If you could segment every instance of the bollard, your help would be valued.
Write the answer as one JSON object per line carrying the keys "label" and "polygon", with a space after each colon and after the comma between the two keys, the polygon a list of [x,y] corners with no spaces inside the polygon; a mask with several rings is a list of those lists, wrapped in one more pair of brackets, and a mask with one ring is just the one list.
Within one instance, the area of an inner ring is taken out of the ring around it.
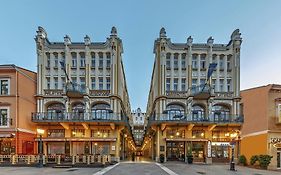
{"label": "bollard", "polygon": [[74,166],[75,162],[75,156],[73,154],[72,159],[72,163]]}
{"label": "bollard", "polygon": [[111,163],[111,155],[108,155],[108,162]]}
{"label": "bollard", "polygon": [[104,165],[106,161],[106,155],[103,155],[102,158],[102,164]]}
{"label": "bollard", "polygon": [[25,158],[27,158],[27,164],[29,165],[31,162],[31,156],[29,155]]}
{"label": "bollard", "polygon": [[16,162],[16,156],[14,155],[12,155],[12,164],[14,165]]}
{"label": "bollard", "polygon": [[91,163],[94,163],[95,161],[95,156],[93,154],[91,157]]}
{"label": "bollard", "polygon": [[61,155],[58,155],[57,158],[57,164],[60,165],[61,163]]}
{"label": "bollard", "polygon": [[98,155],[98,163],[101,163],[101,155]]}
{"label": "bollard", "polygon": [[90,162],[90,157],[92,156],[88,155],[87,158],[87,163],[89,166]]}
{"label": "bollard", "polygon": [[[44,155],[42,155],[43,162],[43,166],[44,164],[45,166],[48,161],[48,157]],[[38,160],[39,160],[39,159],[38,158]]]}
{"label": "bollard", "polygon": [[79,163],[79,155],[77,155],[76,158],[76,163]]}
{"label": "bollard", "polygon": [[35,156],[33,155],[32,154],[30,158],[31,160],[30,159],[31,163],[34,163],[35,161]]}
{"label": "bollard", "polygon": [[4,162],[3,155],[0,155],[0,163],[3,163]]}
{"label": "bollard", "polygon": [[86,156],[83,156],[82,159],[83,163],[86,163]]}

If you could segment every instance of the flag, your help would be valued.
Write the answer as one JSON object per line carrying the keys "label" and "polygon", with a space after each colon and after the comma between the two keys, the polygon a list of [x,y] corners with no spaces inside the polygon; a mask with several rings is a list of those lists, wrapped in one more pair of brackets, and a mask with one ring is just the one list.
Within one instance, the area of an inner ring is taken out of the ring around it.
{"label": "flag", "polygon": [[208,70],[207,76],[207,80],[210,78],[217,65],[217,63],[210,63]]}
{"label": "flag", "polygon": [[60,61],[60,64],[63,69],[65,69],[65,62],[64,61]]}

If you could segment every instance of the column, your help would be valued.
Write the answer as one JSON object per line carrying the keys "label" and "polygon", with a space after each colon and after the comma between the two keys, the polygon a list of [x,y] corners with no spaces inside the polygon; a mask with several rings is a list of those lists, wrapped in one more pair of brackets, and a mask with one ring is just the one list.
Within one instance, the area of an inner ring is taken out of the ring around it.
{"label": "column", "polygon": [[216,72],[216,85],[215,90],[216,92],[220,91],[220,72],[219,68],[220,70],[219,65],[219,55],[216,55],[216,61],[217,65]]}
{"label": "column", "polygon": [[227,55],[224,55],[223,59],[224,63],[224,91],[227,92]]}
{"label": "column", "polygon": [[201,63],[200,65],[201,61],[200,63],[201,59],[201,55],[199,53],[198,56],[197,60],[198,66],[198,72],[197,70],[198,73],[198,77],[197,84],[199,87],[201,78],[201,73],[200,68],[201,70]]}
{"label": "column", "polygon": [[86,89],[86,93],[89,94],[89,90],[91,86],[91,78],[90,80],[91,76],[90,77],[91,73],[91,55],[90,50],[88,45],[86,45],[85,52],[85,61],[86,65],[85,72],[85,79]]}
{"label": "column", "polygon": [[50,52],[50,89],[54,89],[55,88],[54,85],[54,68],[53,70],[54,66],[54,56],[53,52]]}
{"label": "column", "polygon": [[192,85],[192,53],[191,49],[192,49],[191,45],[188,47],[186,60],[187,62],[187,66],[188,64],[186,74],[187,80],[186,78],[187,84],[187,88],[190,89]]}
{"label": "column", "polygon": [[170,81],[171,87],[170,88],[171,90],[175,90],[174,87],[174,77],[175,79],[174,72],[174,53],[171,53],[171,58],[170,59],[171,63],[170,76]]}

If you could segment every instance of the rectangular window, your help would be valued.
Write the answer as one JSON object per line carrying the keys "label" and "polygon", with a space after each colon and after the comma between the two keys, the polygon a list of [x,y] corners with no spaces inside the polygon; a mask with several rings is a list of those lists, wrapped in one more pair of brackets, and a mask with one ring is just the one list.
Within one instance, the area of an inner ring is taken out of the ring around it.
{"label": "rectangular window", "polygon": [[216,79],[212,79],[211,81],[212,85],[212,87],[215,91],[216,82]]}
{"label": "rectangular window", "polygon": [[205,131],[203,130],[193,130],[192,133],[192,138],[205,138]]}
{"label": "rectangular window", "polygon": [[193,55],[192,60],[192,69],[197,69],[197,56],[195,55]]}
{"label": "rectangular window", "polygon": [[65,87],[65,77],[61,77],[61,86],[63,90]]}
{"label": "rectangular window", "polygon": [[278,104],[277,108],[277,112],[278,122],[281,122],[281,104]]}
{"label": "rectangular window", "polygon": [[48,76],[46,79],[47,85],[47,89],[50,89],[50,78]]}
{"label": "rectangular window", "polygon": [[178,69],[178,54],[176,52],[174,55],[174,68],[177,69]]}
{"label": "rectangular window", "polygon": [[176,77],[174,80],[174,91],[177,91],[178,89],[178,79]]}
{"label": "rectangular window", "polygon": [[80,58],[80,67],[84,68],[85,66],[85,58]]}
{"label": "rectangular window", "polygon": [[58,77],[54,77],[54,89],[58,89]]}
{"label": "rectangular window", "polygon": [[219,85],[220,83],[220,90],[221,92],[224,91],[224,87],[223,89],[224,85],[224,80],[222,79],[220,79],[219,83],[220,81]]}
{"label": "rectangular window", "polygon": [[182,54],[182,58],[181,63],[182,69],[185,69],[186,67],[186,54]]}
{"label": "rectangular window", "polygon": [[72,67],[75,68],[77,67],[77,59],[76,58],[72,58]]}
{"label": "rectangular window", "polygon": [[80,81],[81,89],[83,90],[87,89],[86,88],[85,78],[84,77],[80,77]]}
{"label": "rectangular window", "polygon": [[91,133],[91,137],[98,138],[107,138],[111,136],[111,133],[109,129],[94,129],[96,130],[92,130]]}
{"label": "rectangular window", "polygon": [[169,91],[170,91],[170,78],[167,78],[166,81],[166,90]]}
{"label": "rectangular window", "polygon": [[231,79],[227,79],[227,92],[231,92],[232,88],[231,90]]}
{"label": "rectangular window", "polygon": [[187,79],[183,78],[182,77],[181,86],[182,91],[185,91],[186,89],[186,80]]}
{"label": "rectangular window", "polygon": [[91,67],[94,68],[95,68],[95,58],[92,58],[91,61]]}
{"label": "rectangular window", "polygon": [[0,79],[0,88],[1,90],[0,95],[9,95],[10,92],[8,91],[10,91],[9,88],[10,90],[9,86],[10,88],[9,81],[8,79]]}
{"label": "rectangular window", "polygon": [[92,77],[91,80],[91,86],[92,90],[96,89],[96,82],[95,77]]}
{"label": "rectangular window", "polygon": [[101,68],[102,70],[103,66],[103,58],[99,58],[99,68]]}
{"label": "rectangular window", "polygon": [[7,109],[3,108],[0,108],[0,126],[8,126],[8,109],[6,108]]}
{"label": "rectangular window", "polygon": [[64,138],[65,136],[65,130],[63,129],[49,129],[48,132],[48,137],[60,138]]}
{"label": "rectangular window", "polygon": [[227,70],[230,71],[231,71],[232,67],[231,69],[231,57],[228,57],[227,60]]}
{"label": "rectangular window", "polygon": [[170,69],[171,68],[171,64],[170,59],[171,55],[172,54],[168,53],[166,55],[166,63],[167,69]]}
{"label": "rectangular window", "polygon": [[72,83],[75,84],[77,84],[77,78],[75,77],[70,78],[72,79]]}
{"label": "rectangular window", "polygon": [[102,90],[103,88],[103,77],[99,77],[99,90]]}
{"label": "rectangular window", "polygon": [[197,79],[192,79],[192,86],[193,88],[197,86]]}
{"label": "rectangular window", "polygon": [[54,59],[54,68],[58,68],[58,56],[56,55]]}
{"label": "rectangular window", "polygon": [[106,77],[106,89],[109,90],[110,90],[110,77]]}
{"label": "rectangular window", "polygon": [[205,56],[202,55],[200,59],[200,68],[202,69],[206,69],[206,61]]}
{"label": "rectangular window", "polygon": [[85,137],[85,130],[83,129],[72,129],[71,132],[71,136],[74,137]]}
{"label": "rectangular window", "polygon": [[106,63],[106,67],[109,68],[111,67],[111,58],[107,58]]}
{"label": "rectangular window", "polygon": [[47,59],[47,63],[46,67],[49,68],[50,68],[50,54],[48,53],[46,53]]}
{"label": "rectangular window", "polygon": [[204,85],[206,83],[206,79],[200,79],[200,85]]}
{"label": "rectangular window", "polygon": [[219,62],[219,66],[220,70],[224,70],[224,61],[222,57],[221,57]]}

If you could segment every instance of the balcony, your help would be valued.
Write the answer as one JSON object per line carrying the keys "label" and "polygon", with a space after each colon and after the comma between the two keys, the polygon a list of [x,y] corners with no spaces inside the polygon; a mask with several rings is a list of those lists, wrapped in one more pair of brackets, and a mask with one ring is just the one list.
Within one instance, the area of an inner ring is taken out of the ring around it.
{"label": "balcony", "polygon": [[81,85],[74,83],[67,83],[66,86],[66,94],[68,97],[77,98],[82,98],[83,96],[86,92],[86,91],[85,87],[82,87]]}
{"label": "balcony", "polygon": [[167,123],[189,123],[208,124],[241,124],[244,122],[244,118],[243,115],[216,115],[212,114],[208,116],[201,116],[189,114],[179,114],[175,115],[163,114],[157,114],[155,115],[150,117],[149,120],[150,123]]}
{"label": "balcony", "polygon": [[90,90],[90,96],[109,96],[110,94],[110,90]]}
{"label": "balcony", "polygon": [[188,97],[188,95],[187,91],[166,91],[166,96],[172,98],[184,98]]}
{"label": "balcony", "polygon": [[192,87],[191,90],[191,92],[190,92],[194,99],[208,99],[211,95],[211,87],[208,85],[200,84],[202,85]]}
{"label": "balcony", "polygon": [[61,89],[45,89],[44,91],[44,95],[49,96],[61,96],[63,94],[63,90]]}
{"label": "balcony", "polygon": [[125,122],[127,121],[126,116],[122,115],[120,113],[116,113],[102,112],[104,113],[98,112],[87,112],[83,113],[73,112],[56,113],[52,112],[38,112],[36,113],[32,113],[32,122],[41,123],[60,122]]}

